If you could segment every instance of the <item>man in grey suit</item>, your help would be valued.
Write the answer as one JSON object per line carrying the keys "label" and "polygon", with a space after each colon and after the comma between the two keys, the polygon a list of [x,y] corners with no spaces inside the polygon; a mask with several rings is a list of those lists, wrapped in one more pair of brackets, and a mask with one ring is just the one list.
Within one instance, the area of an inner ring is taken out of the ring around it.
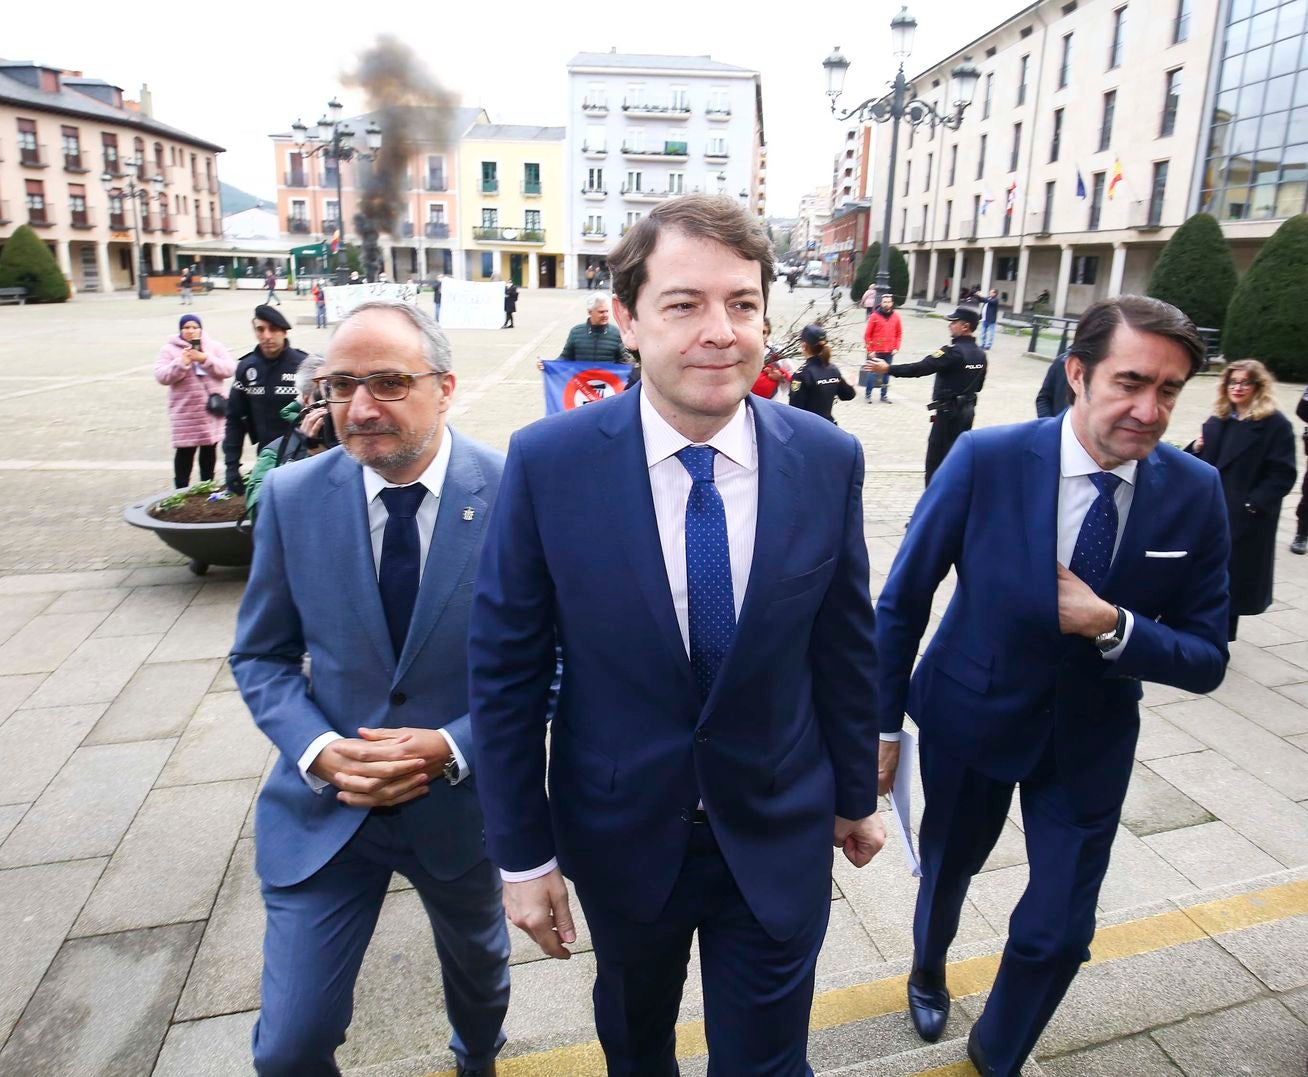
{"label": "man in grey suit", "polygon": [[337,1075],[334,1053],[350,1024],[355,980],[394,870],[412,880],[433,926],[459,1075],[493,1074],[509,995],[508,944],[498,873],[485,857],[480,810],[470,771],[466,644],[468,612],[485,523],[501,478],[502,456],[449,430],[445,420],[455,389],[448,339],[428,315],[404,304],[372,302],[361,305],[337,328],[317,382],[329,404],[342,447],[270,473],[261,494],[252,570],[241,607],[231,665],[252,717],[281,752],[256,808],[256,862],[267,912],[261,1013],[253,1034],[254,1067],[262,1075]]}

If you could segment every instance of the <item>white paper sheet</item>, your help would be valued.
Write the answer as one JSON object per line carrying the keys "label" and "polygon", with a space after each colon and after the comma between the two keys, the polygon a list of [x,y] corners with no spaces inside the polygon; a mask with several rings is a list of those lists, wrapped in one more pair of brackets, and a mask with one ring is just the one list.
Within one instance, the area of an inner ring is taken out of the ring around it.
{"label": "white paper sheet", "polygon": [[914,849],[911,825],[911,799],[912,779],[916,769],[916,738],[909,730],[903,729],[900,738],[900,755],[894,783],[890,795],[891,808],[899,831],[906,864],[914,877],[920,877],[922,873],[919,859]]}

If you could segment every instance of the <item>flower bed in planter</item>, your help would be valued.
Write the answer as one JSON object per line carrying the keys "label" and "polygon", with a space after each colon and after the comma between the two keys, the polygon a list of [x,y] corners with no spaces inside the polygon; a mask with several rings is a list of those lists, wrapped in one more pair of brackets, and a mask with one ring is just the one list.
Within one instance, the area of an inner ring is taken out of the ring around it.
{"label": "flower bed in planter", "polygon": [[241,496],[220,496],[220,487],[214,483],[199,483],[186,490],[155,494],[129,505],[124,511],[124,520],[131,525],[153,531],[166,544],[188,558],[191,571],[198,575],[204,574],[210,565],[241,566],[250,564],[252,556],[252,544],[248,526],[242,523],[244,500]]}

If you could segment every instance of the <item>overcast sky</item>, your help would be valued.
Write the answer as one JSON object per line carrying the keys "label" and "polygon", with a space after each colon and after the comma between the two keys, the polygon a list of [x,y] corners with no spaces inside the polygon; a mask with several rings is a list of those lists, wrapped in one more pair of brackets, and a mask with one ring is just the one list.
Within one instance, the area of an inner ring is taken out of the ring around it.
{"label": "overcast sky", "polygon": [[[604,4],[500,2],[375,3],[368,0],[274,3],[228,2],[141,7],[72,0],[61,5],[8,3],[0,55],[72,69],[113,82],[134,98],[143,81],[152,89],[156,119],[227,147],[219,165],[222,179],[264,198],[274,195],[276,184],[267,134],[287,130],[297,116],[312,125],[335,93],[351,112],[362,108],[362,98],[341,88],[340,77],[378,33],[392,33],[414,48],[440,82],[468,104],[486,107],[494,123],[566,124],[566,62],[579,50],[709,55],[720,61],[761,71],[769,159],[769,215],[793,216],[800,195],[830,181],[831,158],[840,143],[841,127],[830,118],[821,62],[836,44],[852,62],[842,106],[882,92],[892,75],[888,25],[898,2],[845,5],[776,2],[666,5],[650,2]],[[926,68],[1027,5],[1020,0],[965,5],[947,0],[913,0],[909,7],[919,24],[909,74]]]}

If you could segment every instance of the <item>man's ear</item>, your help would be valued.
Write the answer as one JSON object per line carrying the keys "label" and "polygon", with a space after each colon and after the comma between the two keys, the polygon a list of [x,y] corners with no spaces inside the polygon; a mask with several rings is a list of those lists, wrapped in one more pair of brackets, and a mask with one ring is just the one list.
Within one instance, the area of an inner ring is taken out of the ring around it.
{"label": "man's ear", "polygon": [[1081,357],[1075,354],[1069,354],[1065,361],[1065,374],[1069,385],[1075,394],[1079,398],[1084,396],[1084,383],[1086,379],[1086,368]]}
{"label": "man's ear", "polygon": [[630,351],[638,351],[638,344],[634,324],[636,320],[634,310],[630,310],[621,300],[614,296],[611,302],[612,313],[620,333],[624,346]]}

